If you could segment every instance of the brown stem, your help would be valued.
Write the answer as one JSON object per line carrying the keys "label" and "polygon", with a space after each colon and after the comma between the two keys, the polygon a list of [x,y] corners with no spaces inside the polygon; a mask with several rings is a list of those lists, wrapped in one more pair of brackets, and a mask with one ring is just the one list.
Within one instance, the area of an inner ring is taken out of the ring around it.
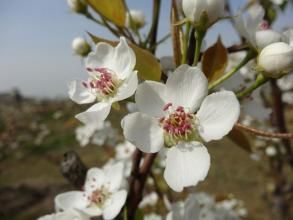
{"label": "brown stem", "polygon": [[239,123],[236,123],[235,126],[236,129],[239,129],[247,131],[257,136],[272,138],[289,139],[293,139],[293,133],[276,133],[264,131],[253,128],[246,126],[243,125]]}
{"label": "brown stem", "polygon": [[[127,204],[127,208],[128,220],[133,220],[135,216],[135,212],[142,198],[143,191],[147,177],[151,170],[151,167],[155,159],[156,155],[157,154],[146,154],[145,158],[144,156],[144,161],[139,171],[136,175],[132,175],[133,181],[128,195]],[[137,171],[137,168],[133,168],[133,169]]]}
{"label": "brown stem", "polygon": [[[278,127],[279,131],[282,132],[286,133],[287,132],[286,121],[285,123],[284,105],[282,101],[282,93],[276,82],[276,80],[272,80],[270,81],[271,85],[273,98],[274,103],[273,104],[274,112],[274,116],[273,121],[274,125]],[[287,152],[289,164],[290,163],[292,167],[293,165],[293,150],[291,146],[290,140],[287,140],[285,139],[281,141],[283,142],[283,143]],[[291,132],[291,140],[293,135]]]}
{"label": "brown stem", "polygon": [[149,43],[149,47],[151,52],[154,54],[156,50],[157,33],[158,31],[159,17],[161,4],[161,0],[153,0],[153,12],[152,25],[149,33],[147,39]]}

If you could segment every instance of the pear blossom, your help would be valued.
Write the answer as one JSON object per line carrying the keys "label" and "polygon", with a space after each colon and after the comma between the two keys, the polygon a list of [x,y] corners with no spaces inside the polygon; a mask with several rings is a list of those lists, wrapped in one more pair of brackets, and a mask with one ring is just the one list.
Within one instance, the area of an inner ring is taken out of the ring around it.
{"label": "pear blossom", "polygon": [[88,54],[91,50],[91,48],[87,41],[84,39],[80,37],[75,38],[72,42],[72,48],[75,53],[75,54],[79,55],[83,57],[88,55]]}
{"label": "pear blossom", "polygon": [[174,204],[172,204],[170,211],[166,216],[166,220],[191,220],[189,219],[196,220],[239,220],[246,216],[247,212],[243,205],[242,201],[237,200],[233,198],[229,200],[229,198],[219,202],[215,201],[214,197],[211,196],[205,193],[194,193],[189,195],[185,201],[181,201]]}
{"label": "pear blossom", "polygon": [[144,196],[142,200],[139,204],[139,208],[144,208],[148,206],[152,206],[156,205],[156,204],[158,201],[158,197],[157,193],[153,192],[151,192],[151,193]]}
{"label": "pear blossom", "polygon": [[224,0],[182,0],[182,8],[185,15],[191,22],[196,23],[201,23],[202,18],[205,12],[207,14],[209,26],[221,17],[224,16],[225,10],[225,5],[226,1]]}
{"label": "pear blossom", "polygon": [[85,125],[77,127],[75,131],[76,137],[76,138],[79,142],[82,147],[86,146],[90,141],[92,137],[97,130],[100,130],[104,128],[104,122],[102,121],[103,122],[92,123]]}
{"label": "pear blossom", "polygon": [[266,21],[263,21],[264,15],[264,10],[261,5],[257,4],[253,4],[255,5],[250,6],[247,12],[247,16],[239,15],[235,18],[235,23],[237,28],[239,32],[255,49],[260,50],[272,43],[278,42],[282,41],[283,35],[271,29]]}
{"label": "pear blossom", "polygon": [[117,163],[110,166],[106,167],[102,169],[96,168],[92,168],[88,170],[84,187],[84,191],[72,191],[60,194],[55,197],[55,205],[57,210],[64,210],[73,209],[77,210],[86,215],[90,217],[94,217],[101,216],[106,220],[114,219],[119,213],[126,200],[127,193],[125,189],[121,189],[121,185],[123,178],[123,163]]}
{"label": "pear blossom", "polygon": [[[146,81],[139,85],[135,95],[135,100],[140,112],[131,113],[124,117],[121,123],[125,138],[139,148],[142,152],[152,153],[159,152],[163,146],[167,146],[166,167],[164,173],[164,177],[169,186],[176,191],[182,191],[184,187],[195,185],[200,181],[204,180],[208,172],[210,165],[210,157],[206,147],[201,143],[204,141],[219,140],[230,131],[238,119],[240,111],[239,103],[234,93],[229,91],[225,91],[217,92],[207,96],[208,90],[208,83],[206,78],[200,69],[196,67],[191,67],[184,64],[177,68],[169,77],[166,84],[150,81]],[[196,114],[193,113],[198,110]]]}
{"label": "pear blossom", "polygon": [[268,77],[277,78],[292,71],[293,69],[293,47],[292,47],[287,44],[283,42],[277,42],[279,43],[274,43],[267,46],[260,52],[258,59],[258,65],[261,70],[262,70],[264,75]]}
{"label": "pear blossom", "polygon": [[133,144],[127,141],[124,141],[124,142],[117,145],[115,149],[116,153],[116,154],[115,158],[119,160],[129,160],[132,156],[132,155],[134,152],[136,148]]}
{"label": "pear blossom", "polygon": [[134,71],[134,67],[136,62],[136,58],[134,52],[128,45],[125,38],[121,36],[119,44],[115,47],[103,42],[97,44],[95,51],[89,54],[86,60],[86,67],[89,77],[87,81],[81,81],[77,80],[73,81],[69,84],[69,97],[75,102],[79,104],[86,104],[98,101],[98,102],[85,111],[75,116],[77,119],[86,124],[96,121],[102,121],[106,119],[110,111],[112,104],[127,98],[133,95],[137,87],[138,82],[137,71]]}
{"label": "pear blossom", "polygon": [[129,28],[138,29],[142,28],[145,24],[145,16],[143,12],[138,10],[133,10],[133,9],[126,13],[126,15],[125,26]]}
{"label": "pear blossom", "polygon": [[150,213],[150,214],[145,215],[143,219],[146,220],[162,220],[163,219],[162,216],[158,215],[154,213]]}
{"label": "pear blossom", "polygon": [[89,217],[82,214],[72,209],[70,209],[63,212],[59,212],[43,216],[37,219],[40,220],[89,220]]}
{"label": "pear blossom", "polygon": [[283,42],[284,42],[288,44],[292,47],[293,47],[293,29],[291,29],[293,28],[289,29],[285,31],[284,31],[282,35],[283,35]]}

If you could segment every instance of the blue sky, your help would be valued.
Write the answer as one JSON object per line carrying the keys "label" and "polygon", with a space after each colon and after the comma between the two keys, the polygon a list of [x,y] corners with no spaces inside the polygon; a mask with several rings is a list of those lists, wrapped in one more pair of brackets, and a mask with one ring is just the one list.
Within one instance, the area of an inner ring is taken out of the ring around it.
{"label": "blue sky", "polygon": [[[81,16],[71,13],[68,8],[66,0],[28,0],[24,1],[16,0],[0,0],[0,26],[1,30],[0,39],[0,92],[7,91],[17,86],[26,95],[32,96],[49,97],[55,97],[66,96],[67,90],[67,83],[72,79],[86,77],[83,65],[83,61],[78,57],[74,55],[71,49],[71,42],[74,37],[81,36],[86,37],[85,30],[103,37],[113,38],[107,31]],[[228,45],[238,40],[233,29],[228,22],[222,22],[209,31],[206,42],[211,43],[215,41],[219,34],[221,34],[225,44]],[[162,10],[160,28],[160,37],[169,32],[169,8],[170,0],[162,0]],[[130,9],[143,9],[147,17],[149,24],[152,8],[152,0],[127,0]],[[292,7],[291,5],[275,24],[275,28],[279,30],[287,26],[293,26],[292,21]],[[171,54],[171,44],[167,42],[160,47],[157,54],[160,56]],[[245,0],[231,0],[234,11],[241,5],[245,3]]]}

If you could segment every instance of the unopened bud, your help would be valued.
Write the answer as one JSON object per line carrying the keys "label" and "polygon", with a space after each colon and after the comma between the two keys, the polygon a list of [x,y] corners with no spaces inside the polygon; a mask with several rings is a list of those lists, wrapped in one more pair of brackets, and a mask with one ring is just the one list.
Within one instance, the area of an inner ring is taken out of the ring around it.
{"label": "unopened bud", "polygon": [[282,42],[278,42],[269,45],[264,48],[260,53],[259,57],[258,58],[258,65],[264,76],[268,77],[277,78],[292,71],[293,69],[293,48],[288,45],[288,44]]}
{"label": "unopened bud", "polygon": [[143,12],[142,11],[134,10],[130,10],[129,13],[126,14],[126,18],[125,25],[126,27],[134,29],[138,29],[142,28],[145,24],[145,16]]}
{"label": "unopened bud", "polygon": [[82,14],[86,14],[87,12],[87,4],[83,1],[85,0],[67,0],[67,2],[71,10],[74,12]]}
{"label": "unopened bud", "polygon": [[210,25],[224,15],[225,11],[225,5],[226,1],[224,0],[182,0],[182,5],[183,11],[185,15],[191,22],[199,24],[202,23],[203,15],[206,14],[208,19],[207,24],[202,24],[205,25]]}
{"label": "unopened bud", "polygon": [[75,54],[79,55],[83,57],[87,56],[88,54],[91,50],[91,48],[87,41],[82,38],[78,37],[76,38],[72,41],[72,49],[74,50]]}

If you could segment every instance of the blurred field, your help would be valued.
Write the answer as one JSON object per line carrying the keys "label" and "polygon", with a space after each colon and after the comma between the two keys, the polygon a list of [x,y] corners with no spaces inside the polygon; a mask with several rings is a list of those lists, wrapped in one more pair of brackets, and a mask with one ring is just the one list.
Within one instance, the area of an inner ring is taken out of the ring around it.
{"label": "blurred field", "polygon": [[[76,150],[88,167],[102,165],[108,158],[105,148],[90,145],[84,148],[79,147],[74,135],[74,130],[79,124],[74,118],[75,113],[82,111],[80,107],[67,100],[39,100],[25,99],[18,101],[8,98],[0,102],[0,220],[16,220],[35,219],[39,216],[53,212],[54,207],[53,200],[55,195],[61,192],[68,191],[71,187],[60,173],[59,166],[63,153],[69,150]],[[268,219],[270,214],[268,208],[263,200],[263,194],[266,186],[262,183],[267,183],[269,180],[266,160],[256,161],[251,160],[248,153],[236,146],[229,140],[224,139],[220,142],[213,142],[208,146],[212,159],[212,166],[207,179],[195,189],[199,191],[203,190],[218,195],[234,194],[237,198],[244,201],[249,213],[248,219],[257,220]],[[116,115],[111,122],[119,129],[119,113],[115,111]]]}

